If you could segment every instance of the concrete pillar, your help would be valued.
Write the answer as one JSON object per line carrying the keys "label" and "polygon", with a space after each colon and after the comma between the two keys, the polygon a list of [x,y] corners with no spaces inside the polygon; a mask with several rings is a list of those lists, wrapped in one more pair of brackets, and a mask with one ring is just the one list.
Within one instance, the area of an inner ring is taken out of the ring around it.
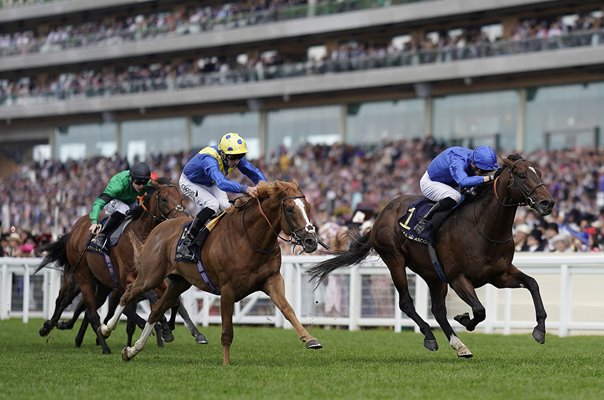
{"label": "concrete pillar", "polygon": [[428,138],[429,136],[433,136],[433,120],[432,116],[433,110],[433,97],[425,97],[424,100],[423,128],[423,137]]}
{"label": "concrete pillar", "polygon": [[523,88],[518,90],[518,94],[519,98],[518,107],[517,130],[516,135],[516,148],[518,152],[523,152],[526,134],[526,112],[527,94],[527,90]]}

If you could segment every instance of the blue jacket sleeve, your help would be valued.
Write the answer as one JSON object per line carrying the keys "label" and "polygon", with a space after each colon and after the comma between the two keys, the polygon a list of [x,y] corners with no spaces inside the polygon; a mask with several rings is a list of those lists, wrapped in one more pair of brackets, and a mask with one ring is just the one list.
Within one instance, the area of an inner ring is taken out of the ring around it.
{"label": "blue jacket sleeve", "polygon": [[480,176],[469,176],[465,170],[467,163],[465,159],[457,156],[453,156],[450,163],[450,167],[449,167],[451,175],[453,178],[461,188],[478,186],[484,182],[484,177]]}
{"label": "blue jacket sleeve", "polygon": [[245,158],[242,158],[237,166],[240,171],[256,184],[260,181],[267,181],[266,177],[262,173],[261,171],[252,164]]}
{"label": "blue jacket sleeve", "polygon": [[203,168],[206,173],[216,184],[220,189],[226,192],[233,193],[245,193],[246,187],[238,183],[232,181],[227,178],[220,170],[218,164],[216,160],[210,157],[206,157],[202,163]]}

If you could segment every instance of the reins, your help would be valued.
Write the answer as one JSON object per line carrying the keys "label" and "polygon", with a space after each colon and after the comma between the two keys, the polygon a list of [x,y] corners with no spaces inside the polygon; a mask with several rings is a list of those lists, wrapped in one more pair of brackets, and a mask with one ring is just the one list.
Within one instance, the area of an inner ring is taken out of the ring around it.
{"label": "reins", "polygon": [[[493,188],[495,196],[499,205],[503,207],[519,207],[528,205],[532,207],[536,204],[531,196],[538,188],[546,185],[542,182],[537,185],[530,191],[529,191],[515,179],[513,171],[516,165],[520,161],[526,161],[525,159],[521,158],[514,162],[514,164],[510,167],[506,165],[505,168],[510,169],[510,183],[507,187],[508,189],[515,185],[518,187],[525,199],[525,202],[511,203],[504,203],[504,199],[499,196],[497,189],[498,181],[502,174],[498,175],[493,182]],[[476,229],[482,238],[492,243],[501,244],[507,243],[513,240],[512,234],[507,240],[495,240],[487,237],[479,230],[478,221],[476,213],[476,202],[474,202],[473,213],[474,222]]]}
{"label": "reins", "polygon": [[[285,201],[289,199],[304,198],[306,197],[302,195],[303,196],[292,196],[286,197],[281,200],[281,206],[279,212],[278,221],[282,215],[285,215],[286,221],[290,230],[290,239],[283,237],[275,228],[263,210],[260,200],[256,196],[256,199],[260,213],[269,226],[275,237],[280,239],[287,243],[292,244],[294,247],[303,243],[297,232],[305,228],[294,230],[293,223],[287,214],[282,211],[285,206]],[[245,214],[248,208],[247,207],[243,209],[241,217],[241,222],[245,237],[252,248],[256,251],[265,254],[273,253],[279,246],[278,242],[276,242],[274,247],[265,249],[257,248],[252,242],[248,231],[244,221]],[[248,201],[242,206],[245,206],[250,202]]]}
{"label": "reins", "polygon": [[177,212],[181,212],[187,216],[190,216],[190,214],[180,203],[175,206],[165,214],[159,209],[159,199],[161,191],[165,188],[173,187],[177,187],[173,185],[166,185],[157,189],[156,198],[156,203],[154,212],[151,212],[145,204],[144,200],[147,195],[151,195],[151,193],[145,195],[137,196],[137,198],[139,205],[143,210],[145,212],[149,213],[152,217],[154,222],[157,224],[169,219],[170,214],[175,211]]}

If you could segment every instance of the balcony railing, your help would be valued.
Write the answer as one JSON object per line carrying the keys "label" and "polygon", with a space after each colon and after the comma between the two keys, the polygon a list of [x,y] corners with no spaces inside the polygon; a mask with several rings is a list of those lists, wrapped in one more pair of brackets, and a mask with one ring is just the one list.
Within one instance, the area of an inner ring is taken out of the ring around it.
{"label": "balcony railing", "polygon": [[24,94],[10,90],[8,81],[0,81],[0,105],[13,105],[22,106],[45,103],[79,97],[113,96],[123,94],[164,91],[169,91],[206,86],[227,85],[313,75],[317,75],[384,68],[403,67],[439,63],[452,63],[462,60],[496,57],[535,52],[556,50],[590,46],[600,46],[604,44],[604,30],[580,32],[548,38],[538,38],[519,41],[501,41],[493,43],[482,43],[468,44],[462,47],[448,46],[426,50],[405,50],[377,55],[365,55],[323,60],[310,60],[306,62],[266,66],[261,68],[253,67],[240,67],[220,72],[204,73],[186,73],[173,77],[160,72],[154,77],[128,79],[117,81],[103,80],[85,87],[75,85],[76,78],[70,83],[59,81],[54,82],[51,89],[30,89]]}
{"label": "balcony railing", "polygon": [[[205,15],[196,22],[183,21],[173,31],[169,24],[142,26],[132,30],[130,26],[123,26],[120,30],[106,29],[90,32],[84,32],[80,30],[88,30],[89,24],[80,26],[66,27],[64,35],[52,40],[31,37],[27,37],[26,44],[11,43],[0,48],[0,56],[11,56],[21,54],[46,53],[56,52],[74,48],[98,46],[109,46],[126,42],[152,40],[158,37],[179,36],[217,30],[228,30],[276,22],[349,12],[433,0],[348,0],[344,1],[326,0],[314,5],[280,6],[249,12],[219,13],[215,15]],[[32,0],[32,2],[43,2],[43,0]],[[87,29],[79,29],[85,26]]]}

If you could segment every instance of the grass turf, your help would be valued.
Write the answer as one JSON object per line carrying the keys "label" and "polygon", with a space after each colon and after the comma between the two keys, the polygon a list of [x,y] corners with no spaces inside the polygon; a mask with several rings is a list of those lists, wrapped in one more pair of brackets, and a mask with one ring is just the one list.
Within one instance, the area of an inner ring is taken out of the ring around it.
{"label": "grass turf", "polygon": [[33,320],[26,324],[17,319],[0,321],[0,399],[133,399],[152,398],[189,399],[193,398],[214,399],[416,399],[593,399],[604,398],[604,361],[601,336],[579,336],[564,338],[548,335],[545,345],[538,345],[529,334],[503,336],[461,332],[460,337],[476,356],[472,359],[458,359],[441,332],[436,332],[441,349],[437,352],[429,352],[422,347],[423,336],[410,332],[396,333],[386,329],[355,331],[310,329],[325,347],[321,350],[306,350],[293,331],[272,328],[236,326],[230,366],[223,366],[219,326],[201,329],[211,344],[198,346],[182,325],[175,330],[176,340],[159,349],[152,335],[143,352],[130,362],[121,361],[120,353],[125,343],[125,324],[121,323],[108,342],[113,351],[112,355],[102,355],[90,330],[81,349],[74,346],[75,331],[54,331],[45,339],[38,335],[42,320]]}

